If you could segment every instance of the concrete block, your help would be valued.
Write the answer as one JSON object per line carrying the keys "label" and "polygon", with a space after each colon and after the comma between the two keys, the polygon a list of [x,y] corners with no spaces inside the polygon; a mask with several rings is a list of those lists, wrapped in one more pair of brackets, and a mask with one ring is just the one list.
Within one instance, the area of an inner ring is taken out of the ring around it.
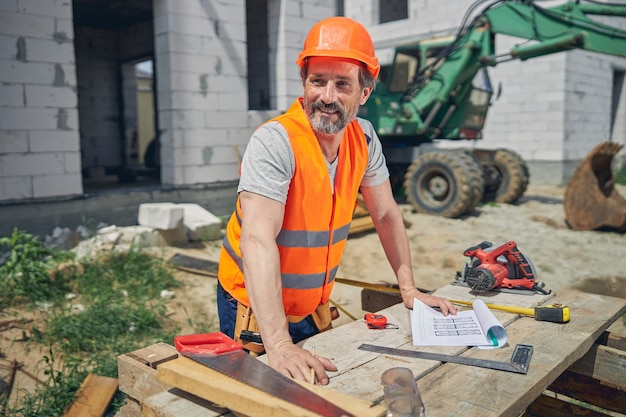
{"label": "concrete block", "polygon": [[160,364],[178,358],[178,353],[174,347],[165,343],[159,343],[134,351],[130,353],[118,356],[118,368],[119,390],[123,392],[140,404],[149,397],[158,393],[171,389],[172,387],[158,380],[156,367]]}
{"label": "concrete block", "polygon": [[[19,176],[11,177],[0,175],[0,201],[5,200],[19,200],[33,197],[32,182],[30,176]],[[0,165],[1,163],[1,157],[0,159]]]}
{"label": "concrete block", "polygon": [[32,180],[34,197],[45,197],[75,195],[82,194],[83,190],[82,185],[82,179],[79,171],[73,172],[75,173],[39,175],[33,176]]}
{"label": "concrete block", "polygon": [[146,226],[130,226],[119,229],[122,234],[119,240],[120,244],[130,244],[142,247],[161,247],[167,245],[167,240],[162,235],[159,230],[155,230],[154,228]]}
{"label": "concrete block", "polygon": [[4,130],[0,130],[0,154],[19,153],[23,153],[28,152],[29,148],[29,144],[28,135],[27,131],[23,130],[18,131]]}
{"label": "concrete block", "polygon": [[216,240],[220,238],[222,223],[220,219],[204,208],[197,204],[189,203],[178,204],[184,211],[184,216],[183,223],[186,228],[189,241],[203,241]]}
{"label": "concrete block", "polygon": [[65,86],[53,86],[31,85],[26,85],[25,91],[26,103],[31,106],[44,107],[49,107],[72,108],[77,106],[77,94],[71,87]]}
{"label": "concrete block", "polygon": [[80,153],[80,140],[78,131],[70,131],[58,130],[39,130],[29,132],[29,136],[30,150],[33,152],[75,152],[78,156]]}
{"label": "concrete block", "polygon": [[174,203],[145,203],[140,205],[139,208],[138,221],[140,225],[152,227],[161,230],[168,230],[175,229],[181,226],[183,219],[184,212],[183,208]]}
{"label": "concrete block", "polygon": [[8,106],[19,107],[24,106],[24,91],[22,85],[14,84],[0,84],[0,106]]}
{"label": "concrete block", "polygon": [[186,228],[184,225],[175,229],[167,230],[160,230],[158,231],[161,237],[167,245],[171,246],[175,246],[187,244],[189,241],[188,233]]}

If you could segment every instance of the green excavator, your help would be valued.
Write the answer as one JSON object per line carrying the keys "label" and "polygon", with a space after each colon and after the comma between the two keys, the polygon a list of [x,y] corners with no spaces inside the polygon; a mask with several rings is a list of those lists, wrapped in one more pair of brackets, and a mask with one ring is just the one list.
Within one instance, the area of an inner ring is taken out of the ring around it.
{"label": "green excavator", "polygon": [[[478,0],[470,6],[456,34],[419,41],[398,47],[382,49],[379,55],[382,65],[379,83],[366,105],[361,108],[359,115],[371,121],[381,139],[391,170],[394,189],[403,187],[407,199],[417,212],[454,218],[469,213],[483,200],[510,204],[516,201],[525,193],[529,180],[528,166],[516,152],[506,149],[426,149],[421,145],[442,139],[455,140],[480,140],[493,93],[487,69],[506,61],[528,59],[574,49],[579,49],[626,57],[626,31],[593,20],[589,16],[609,16],[626,17],[626,4],[571,1],[552,7],[540,7],[537,0]],[[588,179],[588,173],[596,180],[597,195],[585,194],[596,199],[591,206],[609,206],[604,217],[615,224],[605,226],[626,229],[626,203],[612,201],[616,192],[606,193],[607,185],[611,189],[611,158],[604,157],[580,176]],[[525,40],[505,54],[496,55],[495,35],[507,35]],[[420,147],[413,162],[393,164],[394,155],[400,153],[404,157],[416,147]],[[570,211],[577,216],[585,216],[584,209]],[[610,203],[604,202],[598,195],[604,196]]]}

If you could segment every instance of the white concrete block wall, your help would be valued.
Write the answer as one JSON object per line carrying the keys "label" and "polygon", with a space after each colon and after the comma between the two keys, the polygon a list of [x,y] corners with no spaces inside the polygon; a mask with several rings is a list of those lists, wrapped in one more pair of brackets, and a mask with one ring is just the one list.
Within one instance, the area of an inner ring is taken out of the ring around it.
{"label": "white concrete block wall", "polygon": [[[563,156],[565,160],[581,159],[597,144],[610,138],[611,111],[613,87],[613,74],[614,70],[626,71],[626,60],[600,54],[583,51],[572,51],[568,56],[568,75],[566,81],[567,88],[566,107],[567,112],[566,125],[566,138],[568,145]],[[626,119],[626,111],[622,105],[616,116],[616,123],[623,123]],[[625,137],[617,135],[613,139],[623,144]],[[622,89],[621,102],[626,104],[625,90]],[[626,150],[620,153],[625,156]]]}
{"label": "white concrete block wall", "polygon": [[321,0],[314,2],[303,0],[268,0],[268,14],[270,33],[269,39],[270,47],[270,85],[273,92],[271,98],[272,108],[285,111],[302,92],[302,84],[300,78],[299,69],[295,62],[302,48],[306,35],[311,27],[319,20],[335,14],[336,9],[334,0]]}
{"label": "white concrete block wall", "polygon": [[248,112],[246,70],[245,2],[241,0],[228,2],[216,1],[199,2],[191,0],[155,0],[154,7],[155,55],[156,59],[159,127],[161,132],[162,183],[174,185],[205,183],[238,179],[239,159],[233,149],[246,144],[250,134],[241,133],[242,121],[246,121]]}
{"label": "white concrete block wall", "polygon": [[[489,148],[507,148],[519,153],[525,160],[544,161],[558,161],[562,159],[563,149],[565,94],[565,55],[561,53],[540,57],[525,61],[517,60],[503,63],[489,70],[494,89],[501,87],[501,96],[494,100],[488,114],[483,139],[475,146]],[[496,40],[496,53],[505,53],[522,40],[505,36],[498,36]]]}
{"label": "white concrete block wall", "polygon": [[78,64],[78,85],[80,89],[79,99],[82,159],[83,168],[100,167],[113,167],[121,165],[122,143],[120,139],[119,112],[119,78],[116,54],[117,46],[116,35],[114,31],[91,28],[76,28],[76,53]]}
{"label": "white concrete block wall", "polygon": [[58,2],[41,2],[33,0],[13,0],[0,2],[0,201],[74,195],[82,193],[79,135],[76,88],[77,84],[73,42],[72,1]]}

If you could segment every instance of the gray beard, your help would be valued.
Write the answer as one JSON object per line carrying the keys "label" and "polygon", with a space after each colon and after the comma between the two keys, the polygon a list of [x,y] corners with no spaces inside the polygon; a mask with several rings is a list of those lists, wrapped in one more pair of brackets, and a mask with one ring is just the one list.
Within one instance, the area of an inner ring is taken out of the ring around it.
{"label": "gray beard", "polygon": [[336,134],[346,127],[348,125],[342,116],[337,122],[331,122],[329,117],[322,116],[318,118],[310,117],[310,122],[313,130],[323,134],[329,135]]}
{"label": "gray beard", "polygon": [[335,104],[334,107],[339,113],[339,119],[334,123],[330,121],[330,117],[322,116],[315,118],[315,110],[324,108],[324,106],[319,104],[319,102],[307,103],[308,109],[308,118],[313,129],[315,131],[322,134],[329,135],[337,134],[347,127],[348,124],[356,117],[358,110],[358,105],[353,113],[354,114],[349,114],[346,110]]}

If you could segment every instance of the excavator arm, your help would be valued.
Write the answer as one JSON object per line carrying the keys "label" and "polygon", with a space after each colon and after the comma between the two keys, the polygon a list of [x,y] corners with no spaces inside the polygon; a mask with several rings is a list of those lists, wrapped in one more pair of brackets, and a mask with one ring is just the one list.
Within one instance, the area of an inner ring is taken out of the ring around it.
{"label": "excavator arm", "polygon": [[[626,16],[626,4],[602,3],[591,0],[569,1],[550,7],[541,7],[538,0],[477,0],[470,6],[457,32],[452,36],[419,41],[393,48],[393,58],[383,65],[379,84],[359,115],[370,120],[381,139],[392,173],[392,186],[399,191],[403,188],[407,199],[418,212],[449,217],[458,217],[471,211],[481,201],[494,201],[500,203],[514,203],[524,194],[529,182],[528,168],[520,156],[507,149],[490,150],[474,148],[457,151],[438,149],[426,151],[420,149],[417,157],[406,149],[441,139],[457,140],[481,138],[493,92],[487,70],[503,62],[515,60],[523,61],[550,54],[576,49],[626,57],[626,30],[607,24],[610,20]],[[603,165],[593,176],[605,195],[610,184],[610,158],[602,157]],[[522,40],[505,53],[496,53],[496,39],[500,34]],[[620,212],[617,219],[625,215]]]}
{"label": "excavator arm", "polygon": [[[410,134],[411,126],[416,126],[417,132],[424,135],[423,139],[428,140],[439,138],[458,139],[461,132],[462,124],[457,124],[457,129],[446,128],[455,117],[462,122],[462,115],[454,113],[467,111],[466,104],[472,89],[471,83],[481,68],[516,59],[523,60],[574,49],[579,49],[626,57],[626,31],[594,20],[588,16],[611,16],[626,17],[626,5],[598,4],[581,4],[577,2],[569,2],[550,8],[539,7],[534,1],[495,0],[489,3],[482,12],[468,24],[462,25],[454,41],[430,64],[416,74],[415,82],[409,87],[403,98],[402,111],[395,120],[395,126],[389,128],[392,132]],[[526,40],[503,55],[495,55],[495,35],[507,35]],[[483,116],[481,127],[485,124]]]}

